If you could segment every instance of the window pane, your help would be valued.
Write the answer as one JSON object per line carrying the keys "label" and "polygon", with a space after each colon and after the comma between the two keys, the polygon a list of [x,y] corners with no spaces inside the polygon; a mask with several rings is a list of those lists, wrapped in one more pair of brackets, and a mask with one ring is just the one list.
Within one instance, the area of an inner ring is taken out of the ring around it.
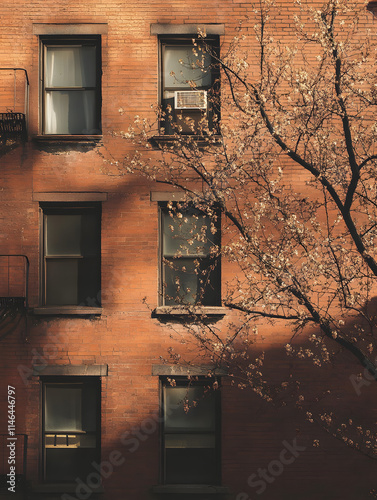
{"label": "window pane", "polygon": [[[165,387],[165,406],[164,410],[165,418],[165,432],[202,431],[214,431],[215,427],[215,395],[212,391],[204,395],[204,387]],[[185,412],[184,402],[188,397],[189,410]],[[195,407],[193,404],[194,400],[197,404]]]}
{"label": "window pane", "polygon": [[[207,53],[197,50],[197,56],[193,52],[193,46],[189,45],[183,46],[171,46],[168,45],[164,47],[163,60],[164,58],[163,70],[164,87],[190,88],[190,81],[193,81],[197,87],[210,87],[212,82],[210,65],[211,63],[211,56]],[[201,67],[198,67],[198,61],[199,63]]]}
{"label": "window pane", "polygon": [[71,46],[51,47],[46,46],[45,87],[96,87],[96,46],[87,46],[75,47]]}
{"label": "window pane", "polygon": [[165,458],[166,472],[165,482],[171,484],[217,484],[217,476],[216,472],[217,464],[215,449],[192,448],[184,449],[175,448],[166,450]]}
{"label": "window pane", "polygon": [[86,478],[89,473],[93,471],[91,464],[93,461],[98,460],[98,450],[91,448],[78,448],[74,449],[52,448],[45,449],[46,465],[46,480],[54,482],[67,481],[74,481],[77,477]]}
{"label": "window pane", "polygon": [[47,134],[97,134],[100,132],[98,123],[96,123],[96,98],[94,90],[77,91],[75,90],[55,90],[46,92],[45,107],[45,115],[44,132]]}
{"label": "window pane", "polygon": [[213,259],[190,259],[180,258],[178,259],[165,259],[163,266],[163,292],[165,305],[172,305],[185,304],[187,305],[200,304],[204,306],[211,306],[221,304],[220,268]]}
{"label": "window pane", "polygon": [[88,257],[91,256],[98,256],[100,252],[99,250],[100,246],[100,220],[97,213],[84,213],[81,215],[82,227],[82,237],[81,242],[82,250],[82,254]]}
{"label": "window pane", "polygon": [[58,214],[56,215],[50,214],[46,216],[46,256],[61,255],[82,255],[81,235],[82,221],[82,215],[78,214]]}
{"label": "window pane", "polygon": [[168,263],[164,263],[164,289],[165,305],[190,304],[195,304],[198,300],[198,269],[193,259],[173,259]]}
{"label": "window pane", "polygon": [[165,448],[204,448],[215,448],[215,434],[165,434]]}
{"label": "window pane", "polygon": [[78,273],[79,263],[78,259],[48,259],[46,262],[46,305],[76,305],[79,303],[78,296]]}
{"label": "window pane", "polygon": [[45,431],[81,431],[82,427],[81,423],[82,419],[81,397],[82,391],[81,387],[74,388],[72,387],[54,387],[47,386],[46,389],[45,412]]}
{"label": "window pane", "polygon": [[85,258],[79,261],[78,276],[78,304],[95,307],[100,305],[100,258]]}
{"label": "window pane", "polygon": [[69,255],[98,256],[100,245],[100,222],[97,213],[91,213],[48,214],[46,217],[46,255],[50,256]]}
{"label": "window pane", "polygon": [[217,231],[213,235],[211,231],[211,222],[210,217],[187,210],[182,213],[181,219],[177,215],[171,216],[167,209],[162,212],[163,222],[163,252],[165,257],[171,257],[179,255],[189,255],[206,256],[218,238]]}

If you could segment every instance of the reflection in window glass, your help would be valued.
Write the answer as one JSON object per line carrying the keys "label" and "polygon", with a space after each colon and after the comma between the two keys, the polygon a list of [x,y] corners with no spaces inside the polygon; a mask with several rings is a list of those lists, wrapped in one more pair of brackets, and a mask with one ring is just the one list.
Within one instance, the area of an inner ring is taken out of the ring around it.
{"label": "reflection in window glass", "polygon": [[162,275],[161,273],[163,305],[201,305],[210,306],[219,305],[221,301],[220,290],[220,265],[218,253],[220,242],[220,220],[218,216],[211,217],[193,208],[187,207],[179,210],[175,207],[161,206],[162,243]]}
{"label": "reflection in window glass", "polygon": [[166,45],[164,52],[164,82],[165,88],[191,88],[190,82],[195,83],[196,87],[210,87],[212,82],[211,69],[211,56],[206,52],[199,52],[195,55],[193,51],[194,46],[190,45],[177,46],[171,45]]}
{"label": "reflection in window glass", "polygon": [[[203,387],[167,387],[165,398],[165,430],[186,431],[190,430],[203,431],[213,431],[215,427],[215,401],[214,392],[204,395]],[[186,401],[189,409],[184,406]]]}
{"label": "reflection in window glass", "polygon": [[173,257],[178,253],[184,255],[207,256],[212,245],[216,244],[216,234],[212,234],[211,229],[211,221],[209,216],[187,209],[181,218],[167,210],[163,212],[163,221],[164,229],[163,240],[165,256]]}

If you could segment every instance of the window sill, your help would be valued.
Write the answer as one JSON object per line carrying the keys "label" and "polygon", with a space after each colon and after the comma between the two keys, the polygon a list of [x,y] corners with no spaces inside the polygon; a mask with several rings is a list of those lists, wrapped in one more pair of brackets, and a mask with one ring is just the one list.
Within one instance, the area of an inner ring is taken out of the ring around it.
{"label": "window sill", "polygon": [[173,146],[175,142],[183,140],[184,141],[188,140],[193,141],[197,143],[199,147],[202,147],[212,145],[219,145],[221,137],[219,134],[215,134],[206,136],[201,135],[189,134],[183,134],[167,135],[160,135],[152,137],[149,141],[152,146],[160,149],[166,146],[169,147]]}
{"label": "window sill", "polygon": [[37,307],[32,309],[33,314],[38,316],[43,315],[66,315],[81,316],[85,316],[102,315],[102,307],[69,306],[44,306],[42,307]]}
{"label": "window sill", "polygon": [[154,317],[165,316],[224,316],[227,312],[227,308],[219,306],[159,306],[152,313]]}
{"label": "window sill", "polygon": [[204,485],[179,484],[175,485],[163,485],[153,486],[151,492],[157,494],[179,494],[210,495],[229,494],[229,488],[221,486],[209,485]]}
{"label": "window sill", "polygon": [[103,137],[102,134],[98,135],[69,135],[47,134],[45,135],[37,135],[33,136],[33,140],[39,142],[96,142],[101,141]]}
{"label": "window sill", "polygon": [[[36,485],[31,487],[31,492],[34,493],[75,493],[77,488],[77,483],[47,483],[43,484]],[[105,492],[102,485],[101,485],[96,488],[90,488],[92,494],[101,493]]]}

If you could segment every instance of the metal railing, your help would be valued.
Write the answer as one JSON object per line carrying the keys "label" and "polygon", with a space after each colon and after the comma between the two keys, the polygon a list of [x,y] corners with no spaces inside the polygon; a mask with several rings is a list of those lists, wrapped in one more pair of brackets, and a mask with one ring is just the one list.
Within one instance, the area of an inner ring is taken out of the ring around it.
{"label": "metal railing", "polygon": [[28,299],[29,277],[29,260],[26,255],[18,254],[0,254],[0,340],[13,332],[23,320],[24,326],[24,338],[28,337]]}
{"label": "metal railing", "polygon": [[[29,109],[29,80],[27,70],[23,68],[0,68],[0,72],[6,72],[10,73],[8,81],[10,86],[13,79],[13,90],[6,94],[6,98],[0,99],[0,139],[4,141],[8,139],[20,138],[25,141],[27,136]],[[20,82],[18,76],[19,72],[23,72],[23,82]],[[23,99],[18,95],[23,91],[24,95]],[[3,86],[7,78],[2,78]]]}
{"label": "metal railing", "polygon": [[[27,309],[28,305],[29,271],[30,265],[29,260],[27,256],[23,254],[0,254],[0,275],[1,279],[0,290],[0,306],[6,303],[8,299],[22,299],[23,306]],[[23,263],[22,268],[22,272],[21,283],[16,284],[16,278],[12,278],[12,274],[9,269],[20,269],[21,265],[17,265],[17,261],[14,261],[13,266],[9,259],[22,259]],[[6,270],[6,280],[2,272],[4,270]]]}

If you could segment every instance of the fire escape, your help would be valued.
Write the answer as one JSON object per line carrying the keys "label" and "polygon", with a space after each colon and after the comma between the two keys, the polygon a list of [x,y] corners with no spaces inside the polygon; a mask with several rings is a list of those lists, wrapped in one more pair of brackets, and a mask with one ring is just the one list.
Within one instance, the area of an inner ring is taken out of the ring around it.
{"label": "fire escape", "polygon": [[25,340],[27,336],[28,288],[29,274],[29,261],[26,255],[0,255],[0,340],[12,333],[20,324],[22,327],[22,335]]}
{"label": "fire escape", "polygon": [[[9,335],[18,330],[22,335],[15,336],[16,342],[27,338],[28,323],[28,297],[29,263],[27,256],[17,254],[15,255],[0,255],[0,341],[6,342]],[[14,430],[9,430],[7,434],[0,434],[0,480],[0,499],[9,500],[27,500],[27,450],[28,436],[24,434],[14,434]],[[8,429],[12,426],[12,419],[8,423]],[[12,457],[14,453],[14,461],[8,462]],[[13,476],[10,468],[13,463]]]}
{"label": "fire escape", "polygon": [[22,68],[0,68],[1,81],[0,88],[0,157],[27,140],[28,113],[29,99],[29,81],[27,71]]}
{"label": "fire escape", "polygon": [[[29,101],[29,79],[26,69],[17,67],[0,68],[0,158],[27,140],[28,113]],[[27,256],[23,255],[8,255],[0,254],[0,340],[14,331],[23,319],[25,324],[24,337],[27,337],[27,306],[29,263]]]}
{"label": "fire escape", "polygon": [[[29,261],[27,255],[13,254],[0,254],[0,342],[17,330],[21,333],[21,340],[26,340],[28,327],[28,299]],[[27,71],[22,68],[0,68],[0,158],[20,145],[27,141],[28,112],[29,100],[29,81]],[[2,451],[0,455],[0,497],[5,499],[26,500],[27,496],[27,435],[23,434],[13,435],[11,442],[8,435],[0,434],[0,447]],[[14,452],[15,459],[14,465],[15,475],[10,477],[9,455]],[[9,443],[14,446],[14,450],[8,447]]]}

